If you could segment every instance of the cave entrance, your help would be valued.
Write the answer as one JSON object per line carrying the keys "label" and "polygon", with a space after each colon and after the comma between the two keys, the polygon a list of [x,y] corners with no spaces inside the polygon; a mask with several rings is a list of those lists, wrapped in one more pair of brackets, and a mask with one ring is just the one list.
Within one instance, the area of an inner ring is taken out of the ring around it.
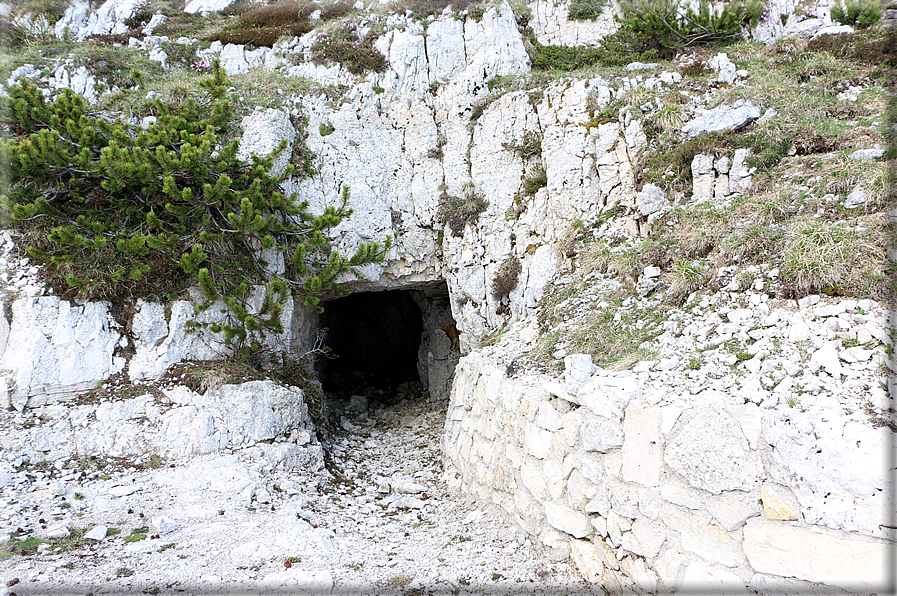
{"label": "cave entrance", "polygon": [[318,326],[327,329],[327,344],[336,358],[320,357],[317,363],[318,375],[326,394],[339,401],[361,395],[371,402],[393,403],[405,399],[427,396],[434,401],[447,401],[454,367],[459,357],[457,333],[451,313],[448,291],[445,281],[412,289],[360,292],[326,302]]}

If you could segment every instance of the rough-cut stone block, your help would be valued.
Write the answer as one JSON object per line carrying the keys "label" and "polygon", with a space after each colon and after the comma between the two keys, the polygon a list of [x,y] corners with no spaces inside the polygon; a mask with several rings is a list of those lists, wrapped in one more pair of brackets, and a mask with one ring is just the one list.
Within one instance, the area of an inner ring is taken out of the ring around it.
{"label": "rough-cut stone block", "polygon": [[652,558],[657,555],[666,539],[666,535],[660,530],[658,526],[644,519],[638,519],[633,523],[631,532],[624,534],[622,541],[622,547],[631,552],[647,558]]}
{"label": "rough-cut stone block", "polygon": [[561,434],[569,447],[574,447],[578,439],[585,412],[583,408],[579,408],[563,415],[560,420],[561,430]]}
{"label": "rough-cut stone block", "polygon": [[758,572],[802,579],[864,593],[886,590],[889,576],[890,547],[886,542],[872,539],[848,538],[833,532],[823,532],[821,528],[800,526],[785,522],[753,518],[747,524],[744,530],[744,551],[752,567]]}
{"label": "rough-cut stone block", "polygon": [[557,431],[560,427],[560,416],[557,410],[547,402],[542,402],[539,406],[535,419],[535,424],[542,429],[549,431]]}
{"label": "rough-cut stone block", "polygon": [[633,580],[639,589],[652,594],[656,592],[657,584],[657,577],[655,573],[648,568],[644,560],[631,557],[626,557],[620,562],[621,570]]}
{"label": "rough-cut stone block", "polygon": [[756,492],[746,493],[738,491],[731,493],[727,493],[717,496],[707,497],[703,500],[707,509],[714,517],[719,525],[727,531],[732,531],[742,526],[747,519],[759,514],[758,496]]}
{"label": "rough-cut stone block", "polygon": [[693,495],[688,491],[679,487],[668,485],[664,485],[661,489],[661,494],[664,500],[668,501],[677,505],[691,509],[702,509],[703,505],[699,498]]}
{"label": "rough-cut stone block", "polygon": [[768,484],[764,484],[761,488],[761,498],[763,505],[763,513],[767,519],[787,521],[797,519],[799,514],[799,507],[793,496],[786,494],[783,488]]}
{"label": "rough-cut stone block", "polygon": [[595,546],[589,540],[572,540],[570,544],[572,558],[577,567],[589,582],[594,583],[600,583],[604,577],[604,565],[598,556]]}
{"label": "rough-cut stone block", "polygon": [[577,538],[583,538],[593,533],[593,527],[588,516],[583,514],[568,507],[551,502],[546,502],[544,505],[545,514],[549,524],[555,528],[573,536]]}
{"label": "rough-cut stone block", "polygon": [[730,595],[737,595],[742,594],[746,596],[750,594],[742,580],[732,572],[707,566],[698,561],[693,561],[687,565],[679,592],[687,594],[694,593],[712,593]]}
{"label": "rough-cut stone block", "polygon": [[662,210],[670,204],[663,189],[653,184],[646,184],[638,194],[636,199],[638,208],[642,216],[647,216]]}
{"label": "rough-cut stone block", "polygon": [[621,426],[618,422],[602,417],[597,417],[599,419],[586,422],[580,427],[580,435],[582,439],[583,448],[587,451],[606,452],[623,444],[623,431]]}
{"label": "rough-cut stone block", "polygon": [[569,505],[575,509],[579,510],[583,510],[587,503],[597,495],[597,488],[589,481],[585,478],[579,470],[573,470],[568,479],[566,485],[566,499]]}
{"label": "rough-cut stone block", "polygon": [[622,469],[623,479],[629,482],[634,482],[648,486],[658,486],[663,460],[663,439],[660,431],[661,419],[661,413],[659,408],[647,407],[639,402],[629,404],[623,425],[623,430],[625,437],[622,449]]}
{"label": "rough-cut stone block", "polygon": [[652,566],[666,590],[670,592],[677,591],[681,585],[685,574],[685,567],[687,564],[685,557],[678,548],[673,547],[668,549],[662,555],[655,560]]}
{"label": "rough-cut stone block", "polygon": [[726,490],[751,490],[764,474],[763,467],[758,455],[751,451],[739,425],[725,412],[701,410],[670,440],[664,454],[665,462],[690,484],[716,494]]}
{"label": "rough-cut stone block", "polygon": [[744,558],[740,544],[729,535],[715,526],[703,523],[686,518],[674,518],[666,521],[668,525],[679,531],[681,536],[681,546],[685,551],[695,553],[709,563],[717,563],[733,567],[743,562]]}
{"label": "rough-cut stone block", "polygon": [[621,483],[612,487],[610,492],[611,504],[613,510],[624,517],[631,518],[635,518],[638,514],[638,508],[639,498],[638,491],[635,487]]}
{"label": "rough-cut stone block", "polygon": [[607,568],[615,570],[619,570],[619,562],[616,557],[612,548],[600,537],[595,537],[592,541],[595,547],[598,557]]}
{"label": "rough-cut stone block", "polygon": [[550,454],[553,436],[553,433],[539,428],[533,424],[526,424],[524,435],[524,447],[527,453],[539,459],[544,459]]}
{"label": "rough-cut stone block", "polygon": [[607,521],[608,541],[615,547],[619,547],[622,542],[622,537],[631,530],[632,522],[631,520],[622,516],[611,510],[607,515]]}

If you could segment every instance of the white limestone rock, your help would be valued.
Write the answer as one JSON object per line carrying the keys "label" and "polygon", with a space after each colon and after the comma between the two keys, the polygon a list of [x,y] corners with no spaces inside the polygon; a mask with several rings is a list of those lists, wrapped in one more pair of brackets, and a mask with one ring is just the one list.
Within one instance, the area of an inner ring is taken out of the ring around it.
{"label": "white limestone rock", "polygon": [[602,453],[618,447],[622,446],[624,438],[622,426],[617,422],[601,417],[590,418],[589,421],[583,423],[579,429],[583,448],[587,451],[594,451]]}
{"label": "white limestone rock", "polygon": [[637,206],[642,216],[648,216],[658,212],[671,205],[662,188],[652,184],[646,184],[637,196]]}
{"label": "white limestone rock", "polygon": [[885,512],[891,507],[893,491],[886,463],[895,446],[886,439],[890,431],[876,428],[832,414],[820,412],[809,424],[812,434],[804,434],[790,422],[785,414],[772,415],[764,426],[764,438],[773,448],[770,473],[774,480],[793,489],[801,507],[801,512],[806,522],[851,531],[861,530],[877,536],[884,536]]}
{"label": "white limestone rock", "polygon": [[132,16],[137,8],[142,4],[144,0],[108,0],[94,11],[90,10],[89,3],[85,0],[76,0],[66,10],[62,18],[54,25],[54,32],[60,38],[64,37],[66,30],[79,42],[91,35],[120,34],[128,31],[124,21]]}
{"label": "white limestone rock", "polygon": [[256,111],[252,114],[243,118],[240,125],[243,131],[237,156],[241,160],[249,162],[252,154],[261,157],[267,157],[279,147],[282,141],[286,141],[286,146],[275,159],[270,170],[271,176],[277,176],[283,172],[290,160],[292,147],[296,137],[296,132],[287,113],[283,110],[268,109]]}
{"label": "white limestone rock", "polygon": [[663,450],[664,440],[660,432],[661,418],[660,408],[650,407],[640,401],[631,403],[627,406],[623,426],[624,440],[622,448],[622,475],[624,480],[647,486],[659,486],[663,460]]}
{"label": "white limestone rock", "polygon": [[614,32],[617,26],[613,18],[613,10],[608,4],[596,19],[581,21],[568,20],[568,15],[571,2],[567,0],[556,1],[548,0],[538,0],[529,5],[532,15],[529,21],[529,26],[533,29],[540,44],[547,45],[565,45],[569,46],[586,45],[595,45],[605,36]]}
{"label": "white limestone rock", "polygon": [[707,132],[730,131],[738,130],[760,117],[761,113],[760,108],[751,102],[743,100],[738,100],[731,105],[725,105],[709,110],[701,110],[698,115],[683,126],[682,130],[690,139]]}
{"label": "white limestone rock", "polygon": [[[754,518],[750,520],[744,530],[744,552],[753,568],[761,573],[797,578],[830,586],[839,587],[857,593],[868,593],[881,590],[886,584],[890,575],[889,554],[890,547],[886,542],[868,538],[846,537],[814,527],[799,526],[791,523]],[[851,561],[851,565],[844,565],[843,561]]]}
{"label": "white limestone rock", "polygon": [[813,39],[814,39],[823,35],[832,35],[851,34],[855,32],[855,29],[849,25],[838,24],[840,25],[834,25],[824,26],[818,29],[813,35]]}
{"label": "white limestone rock", "polygon": [[85,533],[83,537],[88,540],[100,541],[106,538],[108,530],[108,527],[104,525],[97,525],[89,531]]}
{"label": "white limestone rock", "polygon": [[577,538],[583,538],[595,532],[588,516],[565,506],[548,501],[544,503],[545,514],[548,521],[553,527]]}
{"label": "white limestone rock", "polygon": [[7,343],[16,349],[6,349],[0,361],[0,370],[10,371],[6,374],[10,401],[4,406],[12,405],[19,409],[40,405],[56,399],[69,398],[84,390],[96,387],[97,383],[122,370],[125,361],[113,355],[120,339],[119,333],[112,328],[106,303],[88,302],[81,306],[50,296],[35,298],[21,298],[12,304],[12,318]]}
{"label": "white limestone rock", "polygon": [[751,490],[764,475],[763,466],[758,455],[750,449],[739,425],[727,413],[715,410],[703,409],[686,422],[670,440],[664,452],[664,461],[685,480],[691,485],[716,494],[726,490]]}
{"label": "white limestone rock", "polygon": [[185,13],[193,14],[205,12],[218,12],[230,6],[236,0],[190,0],[186,5],[184,9]]}
{"label": "white limestone rock", "polygon": [[726,53],[718,53],[706,63],[717,75],[717,82],[732,85],[736,79],[736,66],[728,57]]}

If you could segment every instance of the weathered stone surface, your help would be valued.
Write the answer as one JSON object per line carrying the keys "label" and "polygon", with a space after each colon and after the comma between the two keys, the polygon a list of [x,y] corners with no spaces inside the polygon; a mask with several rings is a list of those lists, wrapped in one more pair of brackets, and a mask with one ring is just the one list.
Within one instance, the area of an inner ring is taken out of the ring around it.
{"label": "weathered stone surface", "polygon": [[629,403],[623,425],[623,430],[625,437],[622,449],[623,464],[622,469],[623,478],[628,482],[634,482],[648,486],[658,486],[660,481],[660,474],[663,462],[663,438],[660,431],[661,419],[661,413],[660,408],[648,407],[641,402]]}
{"label": "weathered stone surface", "polygon": [[637,519],[632,525],[631,532],[626,533],[623,537],[622,542],[622,547],[627,550],[634,553],[647,558],[654,558],[659,552],[666,539],[666,535],[658,526],[643,519]]}
{"label": "weathered stone surface", "polygon": [[691,561],[685,571],[679,591],[685,593],[699,593],[722,594],[728,595],[733,594],[742,594],[746,596],[751,594],[746,588],[743,581],[736,575],[729,571],[705,565],[698,561]]}
{"label": "weathered stone surface", "polygon": [[54,25],[54,33],[62,39],[67,29],[73,38],[79,41],[91,35],[118,34],[127,32],[128,28],[124,21],[130,17],[141,3],[141,0],[108,0],[97,8],[95,12],[90,11],[89,3],[85,0],[77,0],[66,9],[62,18]]}
{"label": "weathered stone surface", "polygon": [[560,505],[549,501],[544,503],[545,514],[548,521],[553,527],[577,538],[583,538],[593,533],[593,528],[588,516],[563,505]]}
{"label": "weathered stone surface", "polygon": [[764,438],[773,448],[770,475],[777,483],[793,488],[805,522],[848,530],[862,530],[880,537],[886,536],[881,524],[888,525],[884,512],[893,510],[893,487],[888,471],[888,462],[897,447],[889,438],[890,431],[871,427],[865,424],[838,416],[815,417],[810,425],[813,434],[809,435],[795,427],[785,415],[776,415],[764,429]]}
{"label": "weathered stone surface", "polygon": [[91,302],[79,306],[55,297],[46,296],[38,298],[21,298],[12,303],[12,320],[6,343],[15,349],[6,348],[0,361],[0,370],[6,371],[8,395],[0,395],[3,407],[13,406],[20,409],[74,396],[79,392],[96,387],[97,383],[122,369],[126,361],[112,356],[120,338],[120,334],[111,327],[107,303]]}
{"label": "weathered stone surface", "polygon": [[592,541],[595,547],[596,553],[605,567],[615,570],[619,570],[619,562],[616,557],[612,548],[600,537],[595,537]]}
{"label": "weathered stone surface", "polygon": [[575,539],[570,541],[571,551],[571,555],[575,564],[588,581],[592,583],[600,583],[604,577],[604,565],[598,555],[595,546],[589,540],[579,540]]}
{"label": "weathered stone surface", "polygon": [[[19,440],[35,452],[34,459],[51,460],[85,456],[132,457],[156,452],[163,457],[175,458],[213,452],[221,449],[245,447],[259,441],[266,441],[292,433],[296,441],[271,444],[261,443],[257,446],[273,466],[284,468],[301,467],[319,470],[323,463],[321,446],[312,440],[313,427],[300,390],[277,385],[272,381],[257,381],[238,385],[224,385],[200,395],[180,385],[168,391],[167,397],[172,403],[165,408],[157,405],[151,393],[131,399],[111,401],[69,409],[57,405],[45,410],[44,415],[54,423],[25,430]],[[111,492],[125,494],[141,489],[137,484],[113,488]]]}
{"label": "weathered stone surface", "polygon": [[91,529],[91,530],[84,534],[84,539],[97,541],[102,540],[106,537],[108,531],[108,527],[104,525],[98,525]]}
{"label": "weathered stone surface", "polygon": [[580,434],[582,441],[583,448],[587,451],[606,452],[622,445],[624,436],[622,427],[618,422],[602,417],[597,417],[597,420],[591,420],[582,424],[580,428]]}
{"label": "weathered stone surface", "polygon": [[735,491],[715,496],[709,496],[704,499],[705,506],[715,519],[718,525],[727,531],[733,531],[741,527],[748,518],[759,515],[760,511],[756,492],[748,493]]}
{"label": "weathered stone surface", "polygon": [[641,393],[637,378],[629,372],[611,376],[594,375],[580,387],[576,395],[576,401],[587,408],[596,415],[613,420],[622,421],[623,417],[623,410],[631,400],[638,397]]}
{"label": "weathered stone surface", "polygon": [[750,450],[738,424],[725,412],[702,410],[695,414],[670,441],[664,453],[664,461],[690,484],[718,495],[725,490],[749,490],[764,476],[763,467],[758,455]]}
{"label": "weathered stone surface", "polygon": [[191,0],[185,5],[184,12],[192,14],[204,12],[218,12],[231,5],[235,0]]}
{"label": "weathered stone surface", "polygon": [[646,184],[637,196],[637,206],[642,216],[647,216],[662,210],[670,204],[663,189],[653,184]]}
{"label": "weathered stone surface", "polygon": [[695,489],[687,490],[676,486],[668,485],[664,485],[661,489],[661,494],[663,499],[677,505],[691,509],[699,509],[703,508],[703,504],[699,498],[693,493]]}
{"label": "weathered stone surface", "polygon": [[527,424],[524,433],[524,449],[531,455],[539,459],[545,459],[550,453],[554,433],[542,429],[533,424]]}
{"label": "weathered stone surface", "polygon": [[797,506],[796,499],[790,494],[786,495],[784,488],[769,484],[764,484],[761,488],[760,494],[763,505],[763,512],[766,518],[772,520],[780,520],[785,521],[798,519],[799,514],[799,509]]}
{"label": "weathered stone surface", "polygon": [[621,560],[620,564],[621,570],[629,576],[639,589],[643,590],[649,593],[655,593],[657,586],[657,577],[655,573],[649,569],[643,559],[632,557],[626,557]]}
{"label": "weathered stone surface", "polygon": [[731,106],[721,106],[715,109],[702,111],[698,116],[684,125],[682,130],[690,139],[704,133],[709,132],[738,130],[761,116],[761,110],[754,104],[747,101],[738,100]]}
{"label": "weathered stone surface", "polygon": [[755,518],[750,520],[744,530],[744,551],[752,567],[758,572],[802,579],[864,593],[884,590],[889,576],[889,546],[885,542],[873,539],[855,539],[822,532],[820,528],[793,525],[789,523]]}
{"label": "weathered stone surface", "polygon": [[709,563],[716,563],[733,567],[743,562],[744,558],[741,545],[727,533],[710,524],[706,524],[687,518],[673,518],[666,520],[667,525],[680,532],[682,548],[687,552],[693,552]]}
{"label": "weathered stone surface", "polygon": [[560,428],[560,416],[557,410],[547,402],[542,402],[539,406],[535,419],[535,424],[539,427],[545,430],[554,432]]}
{"label": "weathered stone surface", "polygon": [[268,156],[280,146],[281,142],[286,141],[286,146],[275,159],[270,170],[271,175],[275,176],[283,172],[290,160],[293,143],[296,137],[296,132],[289,118],[289,114],[282,110],[269,109],[257,111],[243,118],[241,125],[243,132],[238,150],[237,157],[244,161],[250,161],[250,156],[255,155],[263,158]]}
{"label": "weathered stone surface", "polygon": [[567,15],[571,4],[570,0],[562,0],[557,2],[549,0],[538,0],[530,5],[532,14],[530,25],[535,33],[539,42],[544,45],[595,45],[600,39],[616,30],[616,24],[613,19],[613,12],[608,5],[595,20],[577,21],[569,20]]}

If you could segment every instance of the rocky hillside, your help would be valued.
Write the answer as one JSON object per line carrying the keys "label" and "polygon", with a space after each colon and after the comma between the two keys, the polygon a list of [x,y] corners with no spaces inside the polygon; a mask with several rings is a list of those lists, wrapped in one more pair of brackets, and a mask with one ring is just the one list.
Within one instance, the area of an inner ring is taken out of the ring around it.
{"label": "rocky hillside", "polygon": [[[284,193],[295,192],[314,218],[338,206],[348,185],[354,213],[324,230],[330,247],[346,257],[382,242],[383,259],[368,259],[334,281],[343,291],[413,291],[424,320],[417,369],[435,407],[448,408],[440,445],[449,489],[497,507],[554,561],[572,559],[583,576],[611,591],[703,589],[717,584],[754,593],[823,589],[871,592],[885,583],[884,554],[893,540],[894,484],[887,460],[894,432],[893,325],[886,306],[893,297],[894,70],[893,8],[869,1],[844,17],[841,2],[719,2],[697,30],[668,14],[676,35],[650,30],[639,2],[438,2],[342,3],[110,0],[104,4],[31,0],[5,9],[0,37],[0,75],[9,99],[5,127],[13,143],[26,139],[18,81],[32,83],[49,102],[77,92],[87,101],[84,117],[118,122],[132,139],[157,133],[173,114],[214,104],[206,80],[218,64],[227,76],[223,101],[236,117],[218,126],[209,161],[233,138],[238,158],[274,157],[268,166]],[[300,406],[249,432],[254,409],[240,418],[239,396],[180,391],[157,383],[173,363],[234,356],[232,306],[203,282],[143,294],[122,274],[127,292],[100,294],[73,284],[73,260],[24,252],[50,234],[26,207],[37,194],[63,196],[63,184],[32,188],[24,158],[4,190],[11,213],[0,263],[5,316],[0,318],[0,399],[21,411],[40,407],[37,428],[19,429],[8,450],[14,466],[86,456],[175,458],[258,447],[275,466],[319,470],[320,449]],[[304,306],[302,289],[278,298],[281,327],[260,333],[259,354],[277,354],[280,379],[304,384],[303,400],[316,409],[315,386],[288,359],[321,352],[318,313]],[[299,262],[258,238],[247,252],[271,279],[288,278]],[[270,313],[274,285],[248,287],[241,303],[250,317]],[[115,412],[82,401],[101,382]],[[277,412],[283,399],[272,388],[262,408]],[[119,421],[146,416],[149,424],[121,425]],[[845,570],[839,561],[859,559],[866,564]]]}

